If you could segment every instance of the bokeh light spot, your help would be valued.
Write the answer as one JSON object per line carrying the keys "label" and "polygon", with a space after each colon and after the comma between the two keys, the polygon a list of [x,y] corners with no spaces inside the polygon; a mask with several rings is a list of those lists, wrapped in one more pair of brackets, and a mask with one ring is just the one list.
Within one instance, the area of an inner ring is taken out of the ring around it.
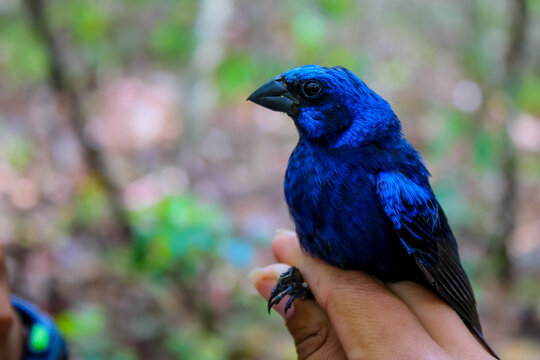
{"label": "bokeh light spot", "polygon": [[475,82],[468,80],[464,80],[457,83],[454,87],[452,91],[452,97],[454,105],[459,109],[465,112],[472,112],[476,110],[481,106],[482,102],[482,92],[479,86]]}

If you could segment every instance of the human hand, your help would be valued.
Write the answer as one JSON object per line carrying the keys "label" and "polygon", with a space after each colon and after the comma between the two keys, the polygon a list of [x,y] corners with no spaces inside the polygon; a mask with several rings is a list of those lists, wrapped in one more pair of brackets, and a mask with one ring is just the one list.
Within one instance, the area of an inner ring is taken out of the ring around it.
{"label": "human hand", "polygon": [[294,340],[299,359],[466,359],[493,359],[467,328],[453,309],[437,296],[419,284],[408,282],[385,284],[369,274],[358,271],[344,271],[329,265],[301,251],[296,234],[290,231],[278,231],[274,239],[272,250],[278,263],[254,271],[249,275],[260,294],[267,300],[281,273],[293,265],[299,268],[317,301],[296,300],[288,313],[284,314],[285,300],[273,308],[285,318],[286,325]]}
{"label": "human hand", "polygon": [[17,360],[21,358],[22,346],[22,329],[21,324],[11,304],[9,294],[8,277],[4,254],[0,247],[0,359],[11,360]]}

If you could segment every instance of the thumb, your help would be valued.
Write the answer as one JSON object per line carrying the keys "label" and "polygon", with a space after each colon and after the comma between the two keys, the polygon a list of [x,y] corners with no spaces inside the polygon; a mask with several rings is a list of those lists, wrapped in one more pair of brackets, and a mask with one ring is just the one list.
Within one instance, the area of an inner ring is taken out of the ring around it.
{"label": "thumb", "polygon": [[[324,359],[346,359],[345,354],[340,344],[333,328],[326,314],[315,301],[308,301],[296,300],[286,316],[284,313],[284,307],[287,299],[285,298],[281,303],[273,308],[285,319],[286,325],[294,341],[298,357],[298,359],[307,359],[311,360]],[[288,270],[289,265],[283,264],[273,264],[263,268],[254,269],[249,276],[254,285],[258,291],[264,298],[268,300],[272,289],[276,284],[280,274]]]}

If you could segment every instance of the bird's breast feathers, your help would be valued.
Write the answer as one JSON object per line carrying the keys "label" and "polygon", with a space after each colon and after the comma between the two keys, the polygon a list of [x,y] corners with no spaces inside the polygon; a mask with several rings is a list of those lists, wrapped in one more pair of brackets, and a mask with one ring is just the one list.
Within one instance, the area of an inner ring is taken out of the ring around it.
{"label": "bird's breast feathers", "polygon": [[357,153],[352,156],[329,153],[304,144],[299,144],[290,157],[285,179],[285,194],[290,213],[295,222],[301,244],[307,251],[316,255],[327,262],[343,268],[358,268],[371,269],[372,273],[392,272],[392,268],[399,264],[398,256],[403,255],[402,247],[396,237],[392,224],[379,205],[376,190],[376,175],[370,163],[369,154],[363,157]]}

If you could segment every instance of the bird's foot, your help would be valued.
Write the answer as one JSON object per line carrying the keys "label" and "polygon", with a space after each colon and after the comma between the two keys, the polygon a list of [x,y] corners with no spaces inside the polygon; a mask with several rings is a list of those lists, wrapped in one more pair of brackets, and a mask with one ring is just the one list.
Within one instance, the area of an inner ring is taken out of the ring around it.
{"label": "bird's foot", "polygon": [[288,270],[281,274],[276,286],[272,290],[268,303],[268,310],[269,314],[273,305],[277,305],[287,294],[291,296],[287,302],[284,311],[286,315],[295,299],[314,299],[314,297],[305,281],[304,281],[300,271],[297,267],[292,266]]}

